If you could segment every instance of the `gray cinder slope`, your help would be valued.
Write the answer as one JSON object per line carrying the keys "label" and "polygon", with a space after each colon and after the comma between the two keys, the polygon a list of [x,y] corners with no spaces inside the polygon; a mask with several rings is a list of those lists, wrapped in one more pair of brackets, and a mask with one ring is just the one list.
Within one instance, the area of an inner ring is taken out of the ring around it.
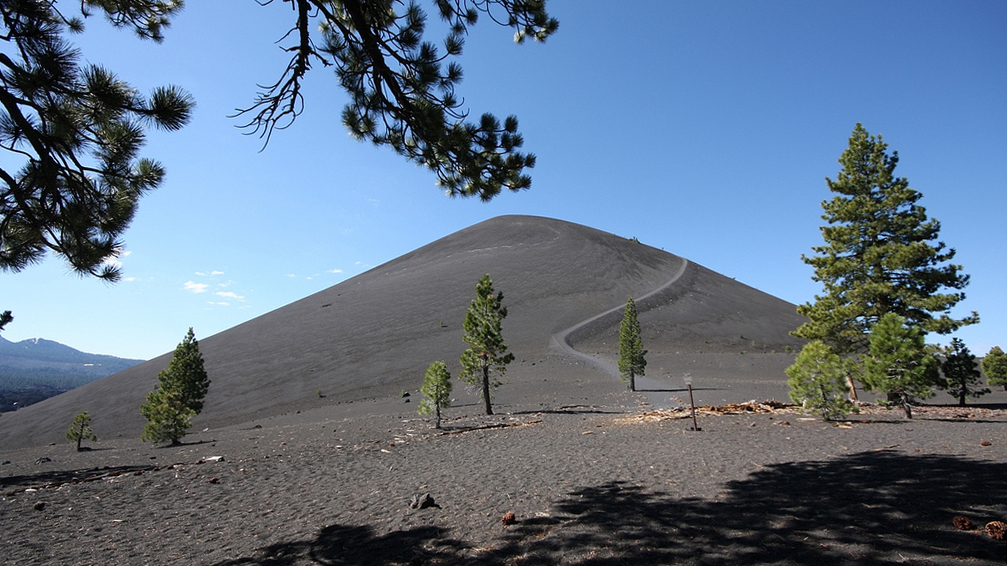
{"label": "gray cinder slope", "polygon": [[[212,383],[202,415],[196,418],[195,427],[229,425],[297,409],[391,395],[417,387],[427,364],[443,358],[457,375],[459,354],[464,350],[461,323],[479,277],[490,273],[496,289],[503,292],[510,313],[503,327],[510,349],[520,361],[549,353],[551,335],[664,285],[682,266],[684,259],[649,246],[577,224],[537,217],[504,215],[464,229],[334,286],[199,342]],[[658,340],[679,341],[685,335],[698,344],[701,333],[724,334],[716,341],[736,333],[735,320],[779,319],[765,337],[782,343],[795,324],[794,306],[691,264],[681,281],[645,303],[641,319],[661,327]],[[60,441],[74,413],[90,410],[97,435],[139,435],[143,422],[137,409],[170,359],[169,354],[3,417],[0,423],[0,449]],[[609,320],[603,319],[577,339],[587,342],[603,340]],[[653,339],[646,346],[653,351],[663,348]]]}

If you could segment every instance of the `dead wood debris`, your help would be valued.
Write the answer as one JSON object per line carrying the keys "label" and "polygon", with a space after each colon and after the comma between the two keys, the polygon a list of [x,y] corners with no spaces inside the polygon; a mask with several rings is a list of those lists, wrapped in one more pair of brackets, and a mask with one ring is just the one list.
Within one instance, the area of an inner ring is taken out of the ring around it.
{"label": "dead wood debris", "polygon": [[[759,402],[755,401],[714,406],[709,405],[696,407],[697,416],[705,415],[710,416],[749,414],[760,414],[786,412],[795,412],[795,405],[771,400]],[[682,408],[673,408],[648,411],[625,418],[623,422],[650,422],[691,418],[691,410],[687,407]]]}
{"label": "dead wood debris", "polygon": [[543,423],[543,420],[535,420],[518,422],[481,425],[457,429],[447,430],[431,435],[433,436],[441,436],[459,434],[496,429],[513,428],[539,424]]}

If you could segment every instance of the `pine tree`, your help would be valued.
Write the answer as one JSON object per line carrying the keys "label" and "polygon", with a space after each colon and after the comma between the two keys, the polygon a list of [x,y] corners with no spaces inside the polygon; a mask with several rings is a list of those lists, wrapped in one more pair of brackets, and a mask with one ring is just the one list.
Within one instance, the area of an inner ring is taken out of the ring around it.
{"label": "pine tree", "polygon": [[846,387],[845,381],[847,372],[843,359],[835,353],[822,341],[816,340],[805,345],[792,366],[788,367],[785,371],[788,376],[789,395],[792,401],[801,405],[803,409],[819,415],[826,420],[840,419],[850,412],[858,412],[856,405],[844,398]]}
{"label": "pine tree", "polygon": [[999,346],[994,346],[984,358],[982,362],[982,368],[986,375],[988,384],[991,385],[1002,385],[1007,392],[1007,356]]}
{"label": "pine tree", "polygon": [[507,364],[513,361],[514,355],[508,352],[502,333],[502,321],[507,315],[507,308],[502,305],[503,296],[502,292],[495,295],[491,280],[488,274],[480,279],[476,287],[476,297],[468,308],[463,325],[463,340],[469,347],[461,356],[462,371],[458,377],[464,379],[471,385],[481,385],[481,394],[487,415],[493,414],[491,403],[491,389],[498,387],[502,383],[490,375],[491,370],[501,375],[505,373]]}
{"label": "pine tree", "polygon": [[821,228],[826,245],[813,248],[816,256],[801,258],[814,268],[814,280],[824,284],[824,294],[797,308],[798,312],[811,320],[795,330],[794,335],[810,340],[822,340],[841,356],[867,350],[869,330],[886,313],[898,314],[910,326],[925,332],[948,334],[965,325],[979,322],[977,313],[956,320],[947,313],[966,296],[960,291],[969,283],[969,277],[961,272],[961,266],[948,263],[956,253],[937,240],[941,224],[935,219],[927,218],[925,209],[917,204],[922,195],[909,187],[907,179],[893,176],[899,155],[886,153],[887,146],[879,136],[872,136],[858,123],[839,161],[843,166],[836,180],[827,179],[828,188],[837,196],[822,203],[826,225]]}
{"label": "pine tree", "polygon": [[[254,104],[240,113],[250,118],[245,127],[267,140],[274,130],[286,128],[304,109],[301,81],[314,62],[332,68],[350,100],[342,112],[343,123],[354,137],[390,148],[407,159],[434,172],[441,187],[451,196],[474,196],[489,201],[504,188],[515,191],[530,187],[531,179],[522,171],[535,166],[535,155],[518,152],[524,140],[517,130],[517,117],[509,116],[503,122],[488,112],[475,121],[467,121],[468,113],[455,91],[463,70],[453,58],[462,54],[465,37],[482,12],[493,21],[514,29],[518,44],[529,38],[542,42],[558,29],[558,22],[547,14],[544,0],[515,2],[511,0],[441,1],[433,2],[447,29],[442,52],[436,43],[423,40],[427,17],[417,2],[408,2],[400,12],[393,2],[365,0],[305,0],[297,2],[297,23],[284,35],[291,58],[281,78],[259,93]],[[322,34],[319,42],[311,35],[316,29]]]}
{"label": "pine tree", "polygon": [[140,407],[140,412],[148,420],[141,438],[145,441],[149,440],[155,444],[164,443],[178,445],[191,425],[190,419],[201,412],[210,382],[205,370],[202,356],[191,327],[185,338],[176,348],[168,368],[160,372],[157,377],[159,384],[146,398],[146,402]]}
{"label": "pine tree", "polygon": [[421,389],[421,393],[424,398],[420,403],[418,409],[419,414],[424,415],[435,413],[435,428],[441,429],[441,409],[450,406],[450,396],[452,387],[450,373],[443,361],[435,361],[428,366]]}
{"label": "pine tree", "polygon": [[644,351],[641,336],[641,328],[637,318],[638,314],[633,298],[628,298],[620,328],[618,369],[622,380],[628,382],[631,391],[636,391],[635,376],[645,376],[646,358],[647,350]]}
{"label": "pine tree", "polygon": [[[0,147],[5,153],[0,169],[0,270],[18,271],[40,260],[48,249],[63,257],[74,271],[114,281],[121,275],[111,260],[121,252],[121,239],[134,215],[140,195],[159,186],[165,171],[156,161],[137,157],[145,141],[145,126],[175,131],[188,123],[194,103],[190,95],[175,86],[159,87],[146,97],[104,67],[81,64],[81,54],[66,40],[67,31],[83,31],[83,19],[66,14],[73,6],[48,0],[6,0],[0,4],[0,39],[4,46],[0,68]],[[181,9],[182,3],[162,0],[91,0],[79,3],[85,16],[92,8],[103,11],[116,26],[131,28],[142,38],[160,41],[170,18]]]}
{"label": "pine tree", "polygon": [[932,386],[941,384],[937,362],[927,350],[922,331],[919,327],[906,325],[905,319],[895,313],[887,313],[872,327],[869,340],[869,354],[864,359],[864,384],[870,390],[885,394],[888,398],[881,402],[886,405],[896,405],[903,409],[907,420],[912,418],[911,404],[916,400],[933,396]]}
{"label": "pine tree", "polygon": [[66,435],[67,440],[76,443],[76,449],[78,452],[83,450],[81,444],[83,440],[98,441],[97,437],[90,426],[91,418],[88,412],[86,411],[76,415]]}
{"label": "pine tree", "polygon": [[990,389],[977,387],[981,382],[981,373],[973,355],[961,339],[954,337],[947,348],[943,351],[945,359],[941,364],[941,368],[944,378],[942,385],[950,395],[958,399],[960,406],[965,406],[967,397],[978,398],[991,392]]}

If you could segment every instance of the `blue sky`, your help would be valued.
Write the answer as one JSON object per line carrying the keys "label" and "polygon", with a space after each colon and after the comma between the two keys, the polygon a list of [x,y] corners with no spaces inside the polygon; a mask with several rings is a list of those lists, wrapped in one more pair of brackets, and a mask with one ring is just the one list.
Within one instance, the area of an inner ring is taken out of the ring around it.
{"label": "blue sky", "polygon": [[351,140],[339,120],[346,98],[329,69],[314,68],[306,82],[306,111],[291,128],[277,133],[264,152],[259,138],[243,135],[229,115],[252,101],[257,85],[276,81],[286,62],[276,43],[292,22],[292,11],[280,2],[263,7],[247,2],[189,2],[160,45],[142,42],[91,17],[85,34],[73,37],[87,61],[109,67],[143,92],[167,83],[185,87],[198,101],[192,122],[179,133],[151,132],[143,155],[159,160],[169,172],[163,186],[146,196],[124,242],[123,281],[114,285],[77,277],[56,257],[16,274],[0,273],[0,308],[13,310],[15,320],[2,335],[10,341],[43,336],[91,352],[146,359],[172,350],[191,325],[201,339],[309,295],[474,223],[502,214],[542,215],[580,223],[657,246],[796,304],[821,291],[800,256],[821,243],[821,201],[830,197],[824,178],[837,176],[838,160],[857,121],[901,155],[897,173],[924,195],[921,204],[942,223],[941,240],[959,251],[956,259],[973,278],[957,314],[977,310],[983,322],[957,333],[977,355],[998,344],[1007,347],[1005,196],[1007,192],[1007,3],[1000,1],[934,2],[722,2],[550,0],[549,9],[562,25],[545,44],[514,45],[510,31],[483,20],[473,29],[460,62],[466,73],[458,91],[473,114],[518,115],[526,149],[539,156],[531,190],[502,195],[490,203],[445,198],[432,175],[387,150]]}

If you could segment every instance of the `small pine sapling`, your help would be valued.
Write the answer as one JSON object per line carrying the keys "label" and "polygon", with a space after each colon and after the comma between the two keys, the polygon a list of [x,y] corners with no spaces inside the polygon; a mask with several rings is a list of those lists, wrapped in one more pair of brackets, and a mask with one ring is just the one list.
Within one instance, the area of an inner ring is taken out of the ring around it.
{"label": "small pine sapling", "polygon": [[450,374],[444,361],[435,361],[428,366],[421,389],[422,399],[418,408],[418,414],[425,415],[435,414],[435,428],[441,429],[441,409],[450,407],[450,396],[452,387]]}
{"label": "small pine sapling", "polygon": [[866,389],[886,394],[888,398],[880,402],[887,406],[896,405],[903,409],[907,420],[912,418],[911,403],[920,398],[927,398],[933,396],[932,386],[941,384],[938,364],[925,345],[923,333],[918,326],[906,326],[906,319],[894,313],[887,313],[872,327],[869,339],[869,355],[865,356],[863,380]]}
{"label": "small pine sapling", "polygon": [[982,362],[982,368],[987,378],[988,385],[1002,385],[1007,392],[1007,356],[999,346],[994,346],[984,358]]}
{"label": "small pine sapling", "polygon": [[67,440],[71,442],[76,442],[76,449],[78,452],[83,450],[81,444],[83,440],[98,441],[97,437],[90,426],[91,418],[87,410],[76,415],[66,435]]}
{"label": "small pine sapling", "polygon": [[788,376],[789,396],[796,403],[801,405],[803,410],[817,414],[826,420],[840,419],[850,412],[859,412],[858,406],[843,397],[846,391],[845,377],[846,370],[842,359],[820,340],[815,340],[805,345],[793,364],[784,371]]}
{"label": "small pine sapling", "polygon": [[949,394],[958,399],[960,406],[965,406],[967,397],[978,398],[992,391],[987,388],[981,388],[981,373],[973,355],[961,339],[955,337],[944,351],[945,359],[941,366],[944,377],[943,386]]}

